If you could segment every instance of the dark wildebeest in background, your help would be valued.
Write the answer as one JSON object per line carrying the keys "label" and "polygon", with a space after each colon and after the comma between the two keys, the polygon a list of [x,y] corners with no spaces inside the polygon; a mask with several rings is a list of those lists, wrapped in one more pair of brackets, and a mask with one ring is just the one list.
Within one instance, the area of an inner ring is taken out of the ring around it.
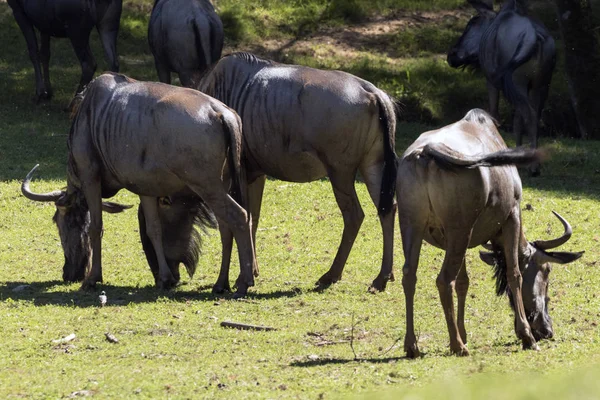
{"label": "dark wildebeest in background", "polygon": [[[33,64],[36,82],[35,102],[52,98],[52,92],[49,74],[50,44],[50,37],[66,37],[70,40],[81,66],[82,72],[81,78],[75,93],[79,93],[93,78],[97,65],[89,45],[89,38],[92,30],[95,26],[98,30],[110,71],[118,72],[119,64],[116,46],[123,0],[8,0],[16,20],[25,37],[30,58]],[[38,51],[37,39],[34,27],[39,30],[41,38],[41,46]]]}
{"label": "dark wildebeest in background", "polygon": [[[93,81],[87,88],[72,125],[68,140],[69,156],[68,163],[67,190],[35,195],[29,189],[30,173],[22,185],[23,194],[33,200],[55,202],[57,209],[54,219],[58,227],[65,256],[63,275],[64,280],[79,280],[85,276],[82,288],[89,288],[102,281],[101,256],[102,210],[110,207],[122,212],[122,206],[103,207],[102,198],[110,198],[123,188],[139,194],[146,224],[145,229],[154,249],[159,268],[157,283],[160,288],[168,288],[177,283],[167,262],[162,235],[162,222],[159,216],[159,198],[184,195],[197,196],[212,210],[220,225],[232,228],[238,246],[241,272],[237,282],[238,294],[243,295],[252,284],[255,261],[249,216],[243,207],[247,188],[241,158],[241,121],[235,112],[218,101],[195,90],[170,86],[160,83],[138,82],[119,74],[104,74]],[[231,178],[231,197],[227,192],[223,176],[225,166]]]}
{"label": "dark wildebeest in background", "polygon": [[[449,53],[447,59],[450,66],[455,68],[469,66],[480,68],[486,76],[490,111],[493,117],[498,119],[499,90],[515,108],[513,123],[513,131],[516,136],[517,147],[521,145],[523,132],[527,133],[532,148],[536,148],[540,117],[549,89],[556,58],[555,44],[553,39],[542,23],[527,15],[523,7],[515,0],[507,0],[498,13],[493,12],[493,0],[469,0],[478,12],[468,23],[461,37]],[[531,169],[532,175],[539,175],[539,164],[535,163]]]}
{"label": "dark wildebeest in background", "polygon": [[[523,233],[520,206],[522,191],[521,182],[515,164],[525,164],[538,160],[539,150],[508,149],[490,116],[482,110],[473,109],[461,120],[443,128],[423,133],[405,152],[399,162],[397,186],[398,209],[405,261],[402,281],[405,293],[407,330],[404,345],[408,357],[419,356],[413,321],[413,303],[420,250],[423,240],[446,251],[437,284],[449,331],[451,352],[460,355],[468,355],[464,315],[465,302],[469,283],[465,262],[466,249],[490,242],[493,253],[481,253],[481,259],[495,266],[497,294],[507,293],[515,313],[515,331],[525,348],[537,349],[536,339],[551,337],[553,333],[551,320],[547,310],[550,262],[564,264],[578,259],[584,253],[552,252],[546,251],[559,246],[570,238],[572,231],[566,220],[556,214],[566,231],[559,239],[528,242]],[[458,300],[458,312],[455,316],[452,291],[455,287]]]}
{"label": "dark wildebeest in background", "polygon": [[[199,90],[220,100],[237,111],[243,122],[244,157],[249,187],[249,206],[253,221],[253,238],[256,233],[266,175],[286,181],[307,182],[329,177],[337,203],[343,216],[344,225],[341,243],[331,267],[317,282],[322,288],[341,279],[343,269],[364,217],[354,186],[356,174],[360,173],[378,210],[383,233],[383,257],[381,270],[371,287],[383,291],[388,280],[392,279],[393,244],[394,200],[396,170],[395,137],[396,121],[394,105],[388,96],[372,84],[345,72],[320,70],[301,66],[281,64],[259,58],[249,53],[237,53],[222,58],[201,80]],[[224,225],[221,229],[224,250],[222,269],[214,289],[218,293],[229,288],[229,264],[232,242],[231,235]]]}
{"label": "dark wildebeest in background", "polygon": [[150,48],[154,56],[156,68],[160,82],[171,83],[171,72],[176,72],[179,76],[182,85],[188,87],[194,87],[206,69],[220,58],[224,41],[223,25],[213,6],[209,0],[156,0],[152,12],[148,28],[148,37]]}

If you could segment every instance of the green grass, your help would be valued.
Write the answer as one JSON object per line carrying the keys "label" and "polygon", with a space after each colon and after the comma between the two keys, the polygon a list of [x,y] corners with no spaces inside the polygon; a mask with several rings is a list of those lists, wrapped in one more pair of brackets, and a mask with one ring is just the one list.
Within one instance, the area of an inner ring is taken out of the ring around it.
{"label": "green grass", "polygon": [[[56,230],[51,221],[54,206],[27,201],[20,193],[20,181],[36,162],[41,164],[32,187],[40,192],[65,187],[67,115],[60,110],[68,103],[79,78],[79,67],[69,43],[63,40],[53,40],[51,66],[55,97],[49,104],[32,105],[33,75],[23,40],[6,4],[0,1],[0,92],[0,255],[0,398],[62,398],[84,389],[98,398],[344,398],[348,397],[429,398],[592,398],[597,395],[600,346],[599,258],[600,142],[566,139],[567,129],[556,130],[556,137],[542,139],[553,155],[539,178],[524,177],[524,203],[533,207],[523,213],[525,232],[530,240],[558,235],[562,228],[550,211],[557,210],[571,222],[575,234],[564,250],[587,250],[583,258],[567,266],[555,266],[550,278],[550,313],[554,320],[555,339],[541,342],[541,352],[523,352],[513,332],[513,322],[507,299],[495,297],[491,269],[479,261],[476,249],[467,254],[471,285],[467,306],[467,328],[471,358],[461,359],[448,355],[448,336],[435,284],[444,253],[424,244],[417,283],[416,323],[424,358],[406,361],[401,344],[389,349],[404,333],[404,298],[400,281],[390,283],[387,292],[371,296],[366,289],[379,270],[382,243],[379,223],[363,183],[356,184],[366,217],[347,264],[343,280],[322,293],[313,291],[313,284],[329,267],[341,238],[342,220],[327,180],[302,185],[268,180],[256,247],[261,274],[245,302],[211,295],[220,262],[220,241],[216,230],[208,234],[196,276],[171,292],[156,291],[139,242],[135,209],[119,215],[106,215],[103,242],[104,283],[98,289],[106,291],[110,302],[104,309],[97,306],[97,292],[80,292],[79,285],[60,282],[63,254]],[[412,121],[398,126],[397,149],[399,155],[423,130],[461,117],[469,108],[485,104],[486,98],[482,77],[448,68],[443,61],[444,44],[460,32],[461,21],[444,23],[438,31],[425,24],[389,38],[390,51],[357,50],[357,57],[327,57],[327,46],[317,47],[314,54],[289,52],[281,59],[319,67],[344,69],[374,82],[405,102],[404,119]],[[240,2],[218,0],[220,14],[228,12],[240,35],[228,48],[244,49],[252,40],[271,38],[284,41],[313,32],[321,26],[344,26],[351,17],[331,12],[332,7],[344,3],[313,0]],[[145,36],[151,1],[126,0],[119,42],[122,71],[139,79],[156,79]],[[406,10],[448,10],[463,2],[450,2],[357,1],[365,16],[388,15]],[[219,323],[226,320],[275,326],[275,332],[249,332],[222,328]],[[399,233],[396,227],[395,270],[399,279],[403,261]],[[95,32],[92,47],[101,71],[106,66]],[[115,201],[137,205],[137,196],[121,191]],[[77,339],[65,345],[51,342],[75,332]],[[106,341],[103,333],[111,332],[121,341],[116,345]],[[549,102],[559,110],[565,99],[554,96]],[[233,257],[232,280],[237,276],[237,259]],[[12,291],[21,284],[31,285],[22,292]],[[565,85],[560,78],[552,84]]]}

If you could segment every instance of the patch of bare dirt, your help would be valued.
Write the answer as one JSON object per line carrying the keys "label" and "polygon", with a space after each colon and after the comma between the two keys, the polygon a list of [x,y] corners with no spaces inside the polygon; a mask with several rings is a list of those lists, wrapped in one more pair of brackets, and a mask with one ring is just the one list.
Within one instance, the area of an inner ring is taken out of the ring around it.
{"label": "patch of bare dirt", "polygon": [[[289,41],[277,40],[266,40],[250,49],[244,49],[275,59],[285,59],[288,54],[307,55],[318,58],[323,57],[356,58],[368,53],[375,53],[386,55],[390,62],[398,62],[403,58],[403,54],[395,54],[389,47],[389,41],[401,31],[421,27],[425,25],[434,25],[459,20],[466,20],[471,14],[469,10],[453,10],[438,12],[400,12],[385,18],[379,17],[363,23],[334,28],[326,27],[307,35]],[[241,50],[230,48],[225,52]]]}

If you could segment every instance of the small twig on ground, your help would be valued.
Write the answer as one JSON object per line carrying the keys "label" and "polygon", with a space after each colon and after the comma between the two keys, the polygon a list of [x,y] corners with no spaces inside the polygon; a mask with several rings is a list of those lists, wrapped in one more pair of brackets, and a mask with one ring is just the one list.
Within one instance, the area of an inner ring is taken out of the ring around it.
{"label": "small twig on ground", "polygon": [[352,322],[351,329],[350,346],[354,356],[354,361],[358,360],[358,356],[357,355],[354,348],[354,330],[357,323],[358,325],[358,321],[355,325],[354,318],[354,313],[352,313]]}
{"label": "small twig on ground", "polygon": [[273,327],[257,325],[248,324],[240,323],[229,321],[222,321],[220,325],[223,327],[227,327],[232,328],[243,330],[248,330],[269,331],[276,331],[277,329]]}
{"label": "small twig on ground", "polygon": [[60,339],[52,340],[52,343],[57,344],[62,344],[67,343],[75,339],[76,337],[77,336],[73,333],[69,335]]}
{"label": "small twig on ground", "polygon": [[106,332],[105,334],[106,340],[112,343],[119,343],[119,341],[115,336],[110,333]]}

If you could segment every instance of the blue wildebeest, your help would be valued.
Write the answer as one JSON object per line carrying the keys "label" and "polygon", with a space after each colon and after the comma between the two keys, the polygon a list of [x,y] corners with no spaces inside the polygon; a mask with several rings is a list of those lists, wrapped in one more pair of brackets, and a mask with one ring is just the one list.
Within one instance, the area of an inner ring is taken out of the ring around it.
{"label": "blue wildebeest", "polygon": [[[325,177],[329,177],[344,223],[341,243],[331,267],[317,282],[322,288],[341,279],[343,269],[364,217],[354,186],[356,173],[360,172],[373,201],[377,205],[383,233],[383,257],[381,271],[373,283],[372,289],[383,290],[388,280],[392,279],[394,201],[396,169],[395,138],[396,121],[394,105],[388,96],[369,82],[342,71],[325,71],[301,66],[281,64],[259,58],[249,53],[236,53],[222,58],[201,80],[199,90],[220,100],[237,111],[243,122],[244,158],[249,186],[248,199],[253,222],[253,238],[256,233],[266,175],[282,180],[296,182],[309,182]],[[224,225],[221,229],[224,251],[221,272],[213,290],[219,292],[229,288],[229,264],[232,242],[231,236]]]}
{"label": "blue wildebeest", "polygon": [[[516,0],[506,0],[498,14],[493,11],[493,0],[469,0],[478,12],[468,23],[462,35],[449,53],[447,59],[450,66],[455,68],[469,66],[480,68],[486,76],[490,111],[493,117],[498,119],[499,90],[515,108],[513,123],[513,131],[516,136],[517,146],[521,146],[523,133],[527,133],[532,148],[536,148],[540,117],[549,89],[556,58],[555,44],[553,39],[542,23],[527,15]],[[535,162],[531,170],[533,175],[539,175],[539,165]]]}
{"label": "blue wildebeest", "polygon": [[219,59],[222,51],[224,36],[222,23],[213,6],[209,0],[156,0],[152,12],[148,28],[148,38],[150,47],[155,59],[155,64],[160,82],[171,83],[171,72],[176,72],[179,76],[182,85],[188,87],[195,87],[204,71]]}
{"label": "blue wildebeest", "polygon": [[[82,72],[80,81],[75,94],[79,93],[92,79],[97,66],[89,44],[90,33],[95,26],[98,30],[110,71],[118,72],[119,68],[116,46],[123,0],[49,0],[45,1],[29,0],[7,0],[16,20],[25,37],[30,58],[33,64],[36,82],[35,102],[52,98],[52,92],[49,75],[50,43],[50,37],[66,37],[70,40],[81,66]],[[40,32],[41,46],[38,51],[37,39],[34,27]]]}
{"label": "blue wildebeest", "polygon": [[[525,164],[536,161],[539,156],[539,150],[508,149],[488,113],[474,108],[462,120],[442,128],[424,133],[406,150],[399,162],[397,186],[398,209],[405,261],[402,280],[406,301],[406,320],[407,328],[404,345],[408,357],[419,356],[413,321],[413,303],[420,250],[423,240],[445,251],[444,261],[436,282],[444,311],[450,337],[450,349],[456,355],[468,355],[464,315],[465,302],[469,283],[465,261],[465,250],[491,241],[491,253],[480,253],[485,262],[495,265],[496,286],[498,295],[507,293],[515,314],[515,330],[524,348],[537,349],[536,340],[553,336],[552,323],[547,310],[550,263],[569,263],[579,258],[584,253],[552,252],[546,250],[560,246],[570,238],[572,230],[568,222],[556,214],[566,230],[562,236],[553,240],[528,242],[523,233],[520,205],[522,190],[520,178],[514,164]],[[452,288],[456,289],[458,310],[455,316]]]}
{"label": "blue wildebeest", "polygon": [[[102,198],[109,198],[124,188],[140,196],[145,224],[145,231],[153,247],[158,265],[157,285],[161,288],[170,288],[176,281],[166,259],[170,251],[164,249],[163,234],[159,198],[174,196],[198,196],[212,211],[220,225],[226,225],[233,230],[238,247],[241,272],[237,282],[238,294],[243,295],[252,284],[255,261],[249,217],[243,207],[246,187],[241,159],[241,121],[235,112],[218,101],[195,90],[170,86],[160,83],[138,82],[119,74],[104,74],[93,81],[86,90],[73,121],[68,141],[69,152],[66,190],[43,194],[32,193],[29,189],[30,172],[23,184],[22,190],[25,196],[33,200],[55,202],[57,209],[54,219],[58,227],[65,256],[63,275],[64,280],[78,280],[85,274],[83,288],[89,288],[102,281],[101,256],[102,210],[122,211],[122,206],[102,202]],[[231,197],[227,192],[223,176],[223,169],[228,170],[231,182]],[[198,213],[188,213],[195,219]]]}

